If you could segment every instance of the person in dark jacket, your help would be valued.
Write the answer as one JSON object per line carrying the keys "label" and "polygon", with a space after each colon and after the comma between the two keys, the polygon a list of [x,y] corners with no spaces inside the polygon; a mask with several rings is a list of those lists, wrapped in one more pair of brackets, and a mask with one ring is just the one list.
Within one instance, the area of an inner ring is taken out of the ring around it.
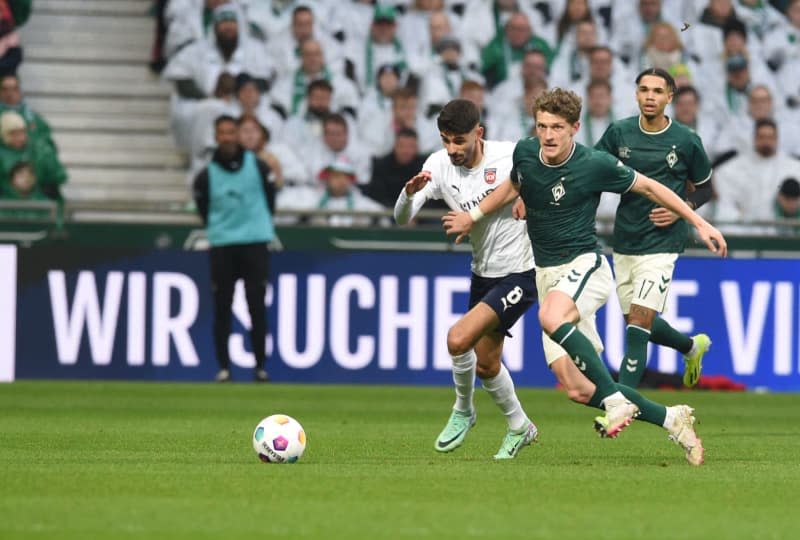
{"label": "person in dark jacket", "polygon": [[231,330],[234,285],[239,278],[243,279],[251,323],[250,337],[255,361],[254,381],[265,382],[269,378],[266,368],[266,311],[264,302],[269,272],[269,260],[268,243],[275,238],[273,219],[275,193],[269,166],[238,144],[238,120],[224,114],[215,120],[215,136],[217,147],[210,163],[194,178],[193,193],[198,212],[206,226],[210,249],[210,270],[214,304],[213,332],[219,371],[216,376],[218,383],[231,380],[228,342]]}
{"label": "person in dark jacket", "polygon": [[371,181],[364,189],[364,193],[372,199],[387,208],[393,208],[399,192],[405,185],[408,179],[420,171],[425,160],[426,156],[419,153],[416,131],[410,128],[402,128],[397,134],[392,152],[373,160]]}

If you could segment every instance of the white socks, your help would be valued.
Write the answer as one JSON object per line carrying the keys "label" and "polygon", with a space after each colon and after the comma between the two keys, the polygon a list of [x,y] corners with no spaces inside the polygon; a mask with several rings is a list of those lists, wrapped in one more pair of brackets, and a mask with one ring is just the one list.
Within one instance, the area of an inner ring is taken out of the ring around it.
{"label": "white socks", "polygon": [[453,368],[452,366],[453,379],[456,395],[456,399],[453,409],[460,412],[469,412],[473,411],[473,399],[477,357],[472,348],[468,352],[457,356],[452,356]]}
{"label": "white socks", "polygon": [[602,400],[601,404],[605,410],[608,410],[608,406],[611,406],[621,402],[630,401],[619,391],[617,391]]}
{"label": "white socks", "polygon": [[684,355],[686,356],[690,356],[696,352],[697,348],[697,343],[693,336],[692,339],[692,346],[689,352]]}
{"label": "white socks", "polygon": [[501,363],[499,374],[492,378],[482,380],[482,385],[498,406],[506,417],[509,428],[513,431],[517,431],[525,427],[530,420],[525,413],[516,394],[512,379],[506,367]]}
{"label": "white socks", "polygon": [[676,411],[676,407],[672,406],[666,406],[666,412],[665,419],[663,425],[664,428],[670,431],[675,421]]}

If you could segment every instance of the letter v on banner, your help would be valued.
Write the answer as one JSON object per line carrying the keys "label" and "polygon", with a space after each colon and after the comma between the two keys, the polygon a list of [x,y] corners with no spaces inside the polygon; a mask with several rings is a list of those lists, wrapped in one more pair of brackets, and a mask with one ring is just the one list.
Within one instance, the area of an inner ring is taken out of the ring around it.
{"label": "letter v on banner", "polygon": [[17,257],[16,246],[10,245],[0,245],[0,382],[10,382],[14,380],[15,374],[16,315],[17,267]]}

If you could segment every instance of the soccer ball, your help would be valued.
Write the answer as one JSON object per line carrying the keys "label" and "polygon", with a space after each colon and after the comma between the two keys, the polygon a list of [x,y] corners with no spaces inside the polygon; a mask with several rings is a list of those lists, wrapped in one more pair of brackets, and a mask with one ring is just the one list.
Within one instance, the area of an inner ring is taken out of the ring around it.
{"label": "soccer ball", "polygon": [[302,455],[306,446],[306,437],[303,427],[292,417],[282,414],[275,414],[265,418],[258,423],[253,435],[253,446],[260,460],[265,463],[295,463]]}

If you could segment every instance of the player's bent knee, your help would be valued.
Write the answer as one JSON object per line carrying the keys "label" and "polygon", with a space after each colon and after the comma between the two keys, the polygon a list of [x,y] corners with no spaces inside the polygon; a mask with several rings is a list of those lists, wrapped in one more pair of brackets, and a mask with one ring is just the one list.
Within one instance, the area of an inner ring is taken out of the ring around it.
{"label": "player's bent knee", "polygon": [[481,379],[488,379],[493,378],[497,376],[500,370],[500,361],[487,365],[481,365],[479,362],[476,366],[476,375]]}
{"label": "player's bent knee", "polygon": [[540,325],[542,329],[546,334],[550,335],[554,332],[565,322],[562,317],[553,314],[542,310],[539,314],[539,319]]}
{"label": "player's bent knee", "polygon": [[447,337],[447,343],[448,351],[451,356],[456,356],[464,354],[470,350],[473,346],[473,341],[469,335],[455,327],[454,327],[449,330]]}

